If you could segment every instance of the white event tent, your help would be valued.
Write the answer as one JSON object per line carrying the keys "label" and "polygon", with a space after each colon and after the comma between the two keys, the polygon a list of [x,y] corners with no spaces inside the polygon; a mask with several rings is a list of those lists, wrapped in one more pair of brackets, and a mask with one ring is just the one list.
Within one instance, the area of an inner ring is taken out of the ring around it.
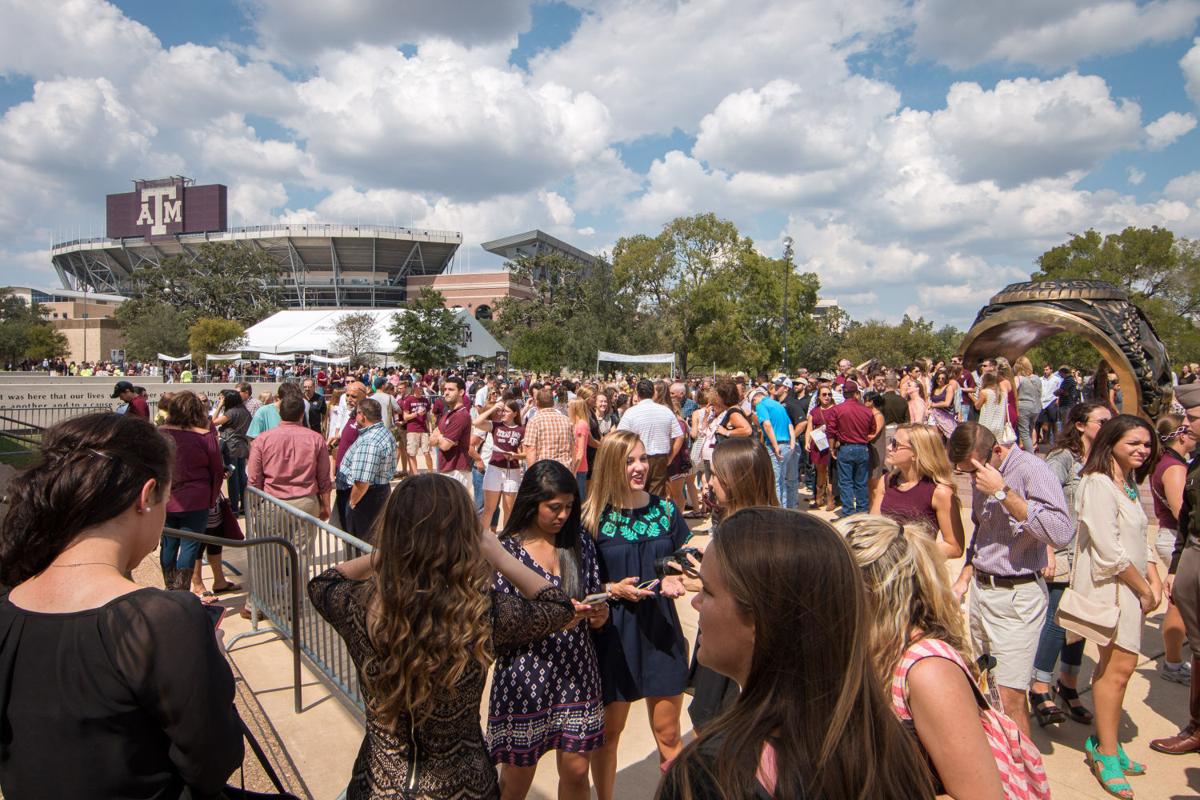
{"label": "white event tent", "polygon": [[[395,342],[388,330],[395,315],[409,313],[404,309],[297,309],[281,311],[252,326],[246,331],[243,352],[277,354],[290,353],[327,353],[334,349],[334,341],[337,337],[335,326],[342,317],[354,314],[367,314],[375,318],[375,343],[366,351],[381,354],[393,354],[396,348]],[[464,335],[457,352],[460,359],[474,358],[487,359],[493,358],[504,349],[477,319],[465,311],[457,311],[458,319],[464,328]]]}

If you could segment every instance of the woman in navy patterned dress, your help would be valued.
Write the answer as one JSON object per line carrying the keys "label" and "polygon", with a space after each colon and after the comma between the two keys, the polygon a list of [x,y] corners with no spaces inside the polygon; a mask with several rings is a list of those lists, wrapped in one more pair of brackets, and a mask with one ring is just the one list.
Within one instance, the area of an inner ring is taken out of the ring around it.
{"label": "woman in navy patterned dress", "polygon": [[[556,749],[560,798],[587,798],[590,753],[603,743],[604,713],[597,657],[588,629],[602,627],[608,618],[608,605],[588,606],[578,601],[601,590],[595,546],[590,537],[581,534],[578,484],[573,473],[557,461],[543,460],[533,465],[523,476],[509,521],[501,534],[501,543],[513,555],[572,599],[577,613],[566,628],[527,645],[498,651],[489,704],[487,739],[492,760],[501,765],[500,778],[501,797],[508,800],[527,796],[539,759],[547,751]],[[493,590],[502,593],[517,593],[510,582],[497,572]]]}
{"label": "woman in navy patterned dress", "polygon": [[592,757],[592,773],[599,800],[613,800],[619,739],[629,715],[630,704],[644,698],[660,761],[666,763],[682,750],[680,715],[688,674],[687,646],[674,601],[686,593],[680,575],[665,576],[657,586],[643,586],[656,578],[655,560],[671,556],[690,539],[690,531],[678,508],[668,500],[650,495],[645,489],[649,463],[641,439],[632,431],[615,431],[602,440],[583,512],[583,527],[595,539],[602,580],[611,596],[611,621],[596,636],[605,709],[605,743]]}

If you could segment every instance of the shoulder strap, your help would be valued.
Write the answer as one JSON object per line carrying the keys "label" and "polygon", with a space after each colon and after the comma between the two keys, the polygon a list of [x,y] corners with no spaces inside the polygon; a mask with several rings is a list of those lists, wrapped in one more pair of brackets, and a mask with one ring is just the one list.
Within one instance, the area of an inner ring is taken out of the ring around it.
{"label": "shoulder strap", "polygon": [[937,639],[923,639],[909,646],[894,670],[892,688],[895,698],[902,701],[905,713],[908,714],[907,699],[907,676],[912,667],[921,660],[931,657],[943,658],[957,665],[962,671],[976,698],[977,703],[981,709],[990,708],[990,704],[980,691],[961,655],[947,643]]}

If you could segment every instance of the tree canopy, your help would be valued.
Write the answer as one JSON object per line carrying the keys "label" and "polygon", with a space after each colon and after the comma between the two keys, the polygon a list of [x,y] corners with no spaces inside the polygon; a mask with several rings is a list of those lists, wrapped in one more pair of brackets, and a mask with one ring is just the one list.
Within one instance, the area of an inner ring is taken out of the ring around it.
{"label": "tree canopy", "polygon": [[342,316],[334,327],[335,338],[332,343],[332,352],[349,357],[351,367],[357,367],[374,361],[373,353],[378,352],[378,340],[375,324],[375,317],[369,313],[359,312]]}
{"label": "tree canopy", "polygon": [[201,317],[192,324],[189,330],[188,341],[193,360],[202,363],[207,355],[219,353],[240,347],[245,331],[242,325],[236,321],[217,317]]}
{"label": "tree canopy", "polygon": [[[1048,250],[1037,259],[1038,268],[1032,279],[1096,279],[1111,282],[1129,293],[1133,303],[1142,309],[1175,362],[1200,360],[1200,260],[1200,242],[1177,238],[1169,229],[1153,226],[1149,228],[1126,227],[1123,231],[1105,236],[1092,229]],[[1084,365],[1095,362],[1099,357],[1086,341],[1068,334],[1060,334],[1042,343],[1030,356],[1046,363]]]}
{"label": "tree canopy", "polygon": [[455,363],[458,357],[458,348],[463,336],[462,327],[455,312],[446,308],[444,296],[438,291],[425,287],[415,299],[410,299],[407,311],[395,314],[389,330],[396,343],[396,358],[401,362],[420,371]]}
{"label": "tree canopy", "polygon": [[142,264],[133,271],[131,282],[138,297],[167,304],[185,314],[190,322],[203,317],[234,320],[245,326],[258,322],[278,309],[282,299],[282,268],[268,253],[250,246],[224,246],[207,242],[198,248],[194,259],[183,255],[169,257],[159,265]]}
{"label": "tree canopy", "polygon": [[135,360],[154,360],[159,353],[177,356],[187,352],[189,344],[189,319],[186,313],[162,301],[145,298],[134,298],[119,304],[114,316],[124,336],[127,358]]}
{"label": "tree canopy", "polygon": [[45,311],[36,303],[29,305],[22,299],[5,290],[0,296],[0,359],[9,362],[16,362],[26,359],[39,360],[64,356],[70,351],[67,340],[45,317]]}

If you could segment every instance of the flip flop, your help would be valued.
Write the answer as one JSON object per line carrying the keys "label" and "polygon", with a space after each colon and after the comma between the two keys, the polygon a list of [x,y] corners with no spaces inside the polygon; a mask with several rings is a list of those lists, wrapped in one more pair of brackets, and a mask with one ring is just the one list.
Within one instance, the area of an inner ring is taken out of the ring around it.
{"label": "flip flop", "polygon": [[238,584],[228,581],[225,587],[218,589],[214,587],[211,591],[212,594],[218,595],[242,591],[242,587]]}

